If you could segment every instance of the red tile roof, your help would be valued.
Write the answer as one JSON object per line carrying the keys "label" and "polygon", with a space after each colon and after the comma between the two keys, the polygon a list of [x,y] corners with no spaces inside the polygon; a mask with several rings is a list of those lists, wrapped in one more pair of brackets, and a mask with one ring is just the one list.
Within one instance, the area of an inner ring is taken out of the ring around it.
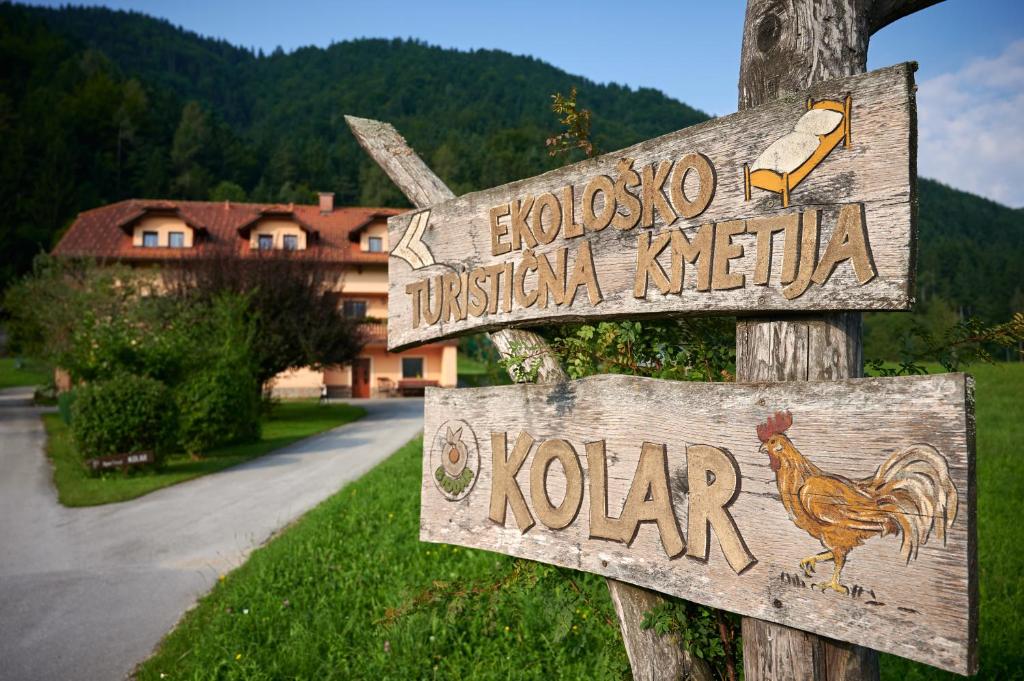
{"label": "red tile roof", "polygon": [[[320,257],[330,262],[347,263],[387,263],[388,254],[364,252],[352,238],[370,222],[402,213],[403,209],[354,207],[343,207],[322,215],[318,205],[293,205],[132,199],[81,212],[52,252],[59,256],[144,261],[175,260],[182,257],[193,257],[216,250],[229,249],[242,257],[255,253],[243,234],[262,216],[277,218],[290,216],[313,236],[307,249],[298,253],[305,257]],[[181,249],[136,247],[132,245],[132,224],[146,215],[164,215],[174,213],[190,226],[197,230],[194,247]]]}

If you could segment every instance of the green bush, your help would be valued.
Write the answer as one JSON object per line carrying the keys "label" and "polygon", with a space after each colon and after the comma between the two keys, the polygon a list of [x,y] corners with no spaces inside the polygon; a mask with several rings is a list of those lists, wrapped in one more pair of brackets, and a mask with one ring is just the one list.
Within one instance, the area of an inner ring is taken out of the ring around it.
{"label": "green bush", "polygon": [[260,435],[260,396],[252,369],[237,363],[219,362],[209,368],[196,372],[179,385],[175,391],[179,414],[178,440],[185,451],[191,454],[198,454],[220,445],[234,442],[256,440]]}
{"label": "green bush", "polygon": [[70,425],[72,420],[72,411],[77,395],[76,390],[72,389],[57,395],[57,404],[59,415],[65,424]]}
{"label": "green bush", "polygon": [[256,366],[251,353],[253,328],[246,314],[246,298],[225,295],[202,307],[202,319],[196,319],[193,328],[193,362],[188,373],[174,390],[179,413],[178,442],[185,451],[194,455],[224,444],[258,439],[260,434],[261,398]]}
{"label": "green bush", "polygon": [[71,428],[76,445],[84,458],[151,451],[159,457],[173,440],[176,426],[176,407],[169,390],[162,382],[146,377],[127,374],[123,374],[78,388],[71,410]]}

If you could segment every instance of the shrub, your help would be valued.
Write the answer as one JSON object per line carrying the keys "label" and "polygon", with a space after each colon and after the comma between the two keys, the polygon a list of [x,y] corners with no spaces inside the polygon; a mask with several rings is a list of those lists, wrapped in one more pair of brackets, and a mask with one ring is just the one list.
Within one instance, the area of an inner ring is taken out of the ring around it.
{"label": "shrub", "polygon": [[176,407],[169,390],[162,382],[146,377],[127,374],[121,374],[114,377],[78,388],[71,410],[71,429],[76,444],[84,459],[116,454],[152,451],[158,458],[172,441],[176,423]]}
{"label": "shrub", "polygon": [[261,398],[256,364],[252,353],[254,331],[253,324],[247,314],[247,300],[244,296],[222,295],[211,302],[192,309],[196,316],[192,328],[192,358],[188,373],[175,388],[175,398],[180,416],[178,431],[178,443],[190,454],[195,455],[222,444],[259,439],[260,432]]}

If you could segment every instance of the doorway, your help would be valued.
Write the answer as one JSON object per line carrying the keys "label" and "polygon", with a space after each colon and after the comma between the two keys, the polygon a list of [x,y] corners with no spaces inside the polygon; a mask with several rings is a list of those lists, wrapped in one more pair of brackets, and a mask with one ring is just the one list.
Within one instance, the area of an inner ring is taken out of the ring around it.
{"label": "doorway", "polygon": [[362,357],[352,361],[352,398],[370,398],[370,380],[371,362],[370,358]]}

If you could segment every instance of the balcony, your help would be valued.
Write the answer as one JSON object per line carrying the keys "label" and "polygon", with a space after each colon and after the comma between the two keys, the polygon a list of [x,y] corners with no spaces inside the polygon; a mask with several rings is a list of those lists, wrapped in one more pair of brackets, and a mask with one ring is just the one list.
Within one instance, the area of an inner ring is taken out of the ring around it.
{"label": "balcony", "polygon": [[387,323],[383,320],[370,320],[360,323],[359,328],[366,343],[386,343],[387,337]]}

